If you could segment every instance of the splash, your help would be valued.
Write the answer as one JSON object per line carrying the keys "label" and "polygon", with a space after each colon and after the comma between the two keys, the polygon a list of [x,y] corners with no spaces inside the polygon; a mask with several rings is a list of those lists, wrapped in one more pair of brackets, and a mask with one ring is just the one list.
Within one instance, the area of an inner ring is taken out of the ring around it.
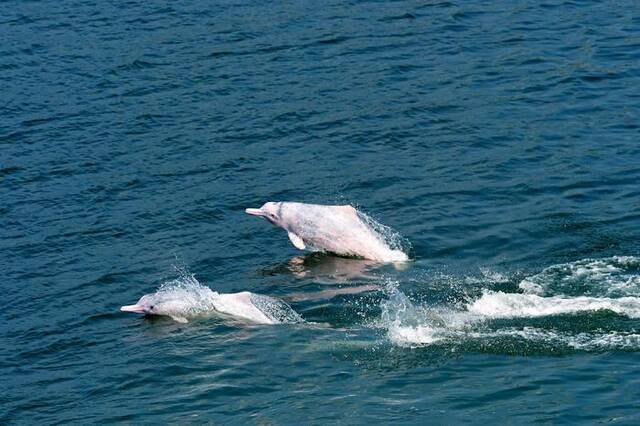
{"label": "splash", "polygon": [[304,322],[303,318],[284,302],[282,300],[254,293],[250,293],[250,299],[252,304],[258,309],[273,323],[297,323]]}
{"label": "splash", "polygon": [[[471,296],[463,303],[435,304],[415,301],[399,290],[397,283],[390,283],[387,291],[388,297],[380,303],[382,314],[379,326],[385,330],[388,340],[395,345],[412,347],[433,345],[450,347],[454,350],[471,350],[524,353],[533,347],[544,353],[568,350],[592,351],[615,350],[640,350],[640,336],[637,332],[640,315],[640,259],[619,256],[605,259],[587,259],[571,263],[552,266],[537,274],[515,282],[507,276],[481,268],[482,278],[459,278],[464,283],[470,282],[480,287],[475,296]],[[508,292],[515,285],[516,292]]]}
{"label": "splash", "polygon": [[356,208],[357,214],[361,221],[369,227],[373,232],[392,252],[396,253],[396,259],[392,259],[390,260],[404,261],[408,260],[410,251],[412,247],[410,242],[399,233],[391,228],[377,221],[367,214]]}
{"label": "splash", "polygon": [[397,282],[390,282],[387,287],[389,298],[381,302],[381,320],[379,325],[387,330],[387,335],[390,341],[401,346],[417,344],[430,344],[451,337],[452,333],[461,333],[470,328],[478,318],[476,316],[457,311],[451,308],[440,306],[432,306],[415,304],[403,292],[399,290]]}

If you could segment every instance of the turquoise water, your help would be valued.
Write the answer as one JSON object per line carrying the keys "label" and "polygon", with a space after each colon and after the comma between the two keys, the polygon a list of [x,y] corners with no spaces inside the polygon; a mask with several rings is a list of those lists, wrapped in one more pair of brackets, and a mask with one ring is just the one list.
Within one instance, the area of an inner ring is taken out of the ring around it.
{"label": "turquoise water", "polygon": [[[232,424],[411,423],[640,423],[640,143],[640,12],[637,2],[379,2],[192,3],[124,2],[116,5],[65,0],[56,2],[12,1],[0,3],[0,266],[3,272],[0,332],[0,420],[1,424],[155,422]],[[412,262],[396,267],[297,251],[282,231],[243,213],[244,208],[282,200],[354,205],[409,240]],[[193,318],[188,323],[124,313],[118,309],[163,286],[204,286],[220,293],[250,292],[285,300],[306,322],[249,326],[216,315]]]}

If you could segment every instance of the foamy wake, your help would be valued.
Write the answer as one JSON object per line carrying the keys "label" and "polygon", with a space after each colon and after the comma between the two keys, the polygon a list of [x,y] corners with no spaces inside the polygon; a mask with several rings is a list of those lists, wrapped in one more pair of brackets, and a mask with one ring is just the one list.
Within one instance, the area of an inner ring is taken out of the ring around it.
{"label": "foamy wake", "polygon": [[[574,349],[590,350],[607,349],[636,349],[640,347],[640,334],[629,332],[587,333],[586,332],[574,334],[530,327],[525,327],[522,329],[506,329],[488,333],[477,333],[478,338],[486,337],[503,337],[518,338],[532,341],[545,342],[560,345],[565,345]],[[472,337],[476,337],[472,332]]]}
{"label": "foamy wake", "polygon": [[[640,349],[640,334],[635,333],[636,327],[610,331],[569,332],[525,326],[513,327],[503,321],[517,318],[520,325],[523,319],[539,317],[557,317],[556,322],[564,321],[561,316],[602,311],[610,312],[628,318],[627,322],[640,317],[640,259],[635,257],[614,257],[607,259],[589,259],[568,264],[554,265],[533,276],[523,280],[518,286],[523,293],[510,293],[484,289],[479,297],[458,308],[434,307],[415,304],[393,285],[389,291],[389,298],[382,303],[382,326],[386,329],[389,340],[397,345],[406,346],[427,345],[438,343],[486,342],[506,339],[531,341],[582,350]],[[500,325],[504,328],[490,329]]]}
{"label": "foamy wake", "polygon": [[425,326],[415,327],[397,327],[389,330],[389,337],[391,341],[399,346],[424,346],[437,343],[455,343],[460,344],[478,342],[487,345],[491,342],[505,339],[514,340],[521,340],[579,350],[593,351],[602,350],[636,350],[640,348],[640,334],[629,332],[622,332],[580,333],[574,334],[532,327],[512,328],[490,331],[474,331],[446,330]]}
{"label": "foamy wake", "polygon": [[555,265],[548,267],[538,274],[525,278],[519,285],[520,289],[527,293],[543,296],[558,295],[578,296],[579,295],[600,297],[601,296],[609,297],[640,296],[640,258],[632,256],[615,256],[610,258],[598,259],[586,259],[574,262]]}
{"label": "foamy wake", "polygon": [[468,305],[468,312],[492,318],[537,317],[575,313],[583,311],[591,311],[608,310],[620,315],[625,315],[631,318],[640,318],[640,298],[635,297],[609,298],[599,298],[583,296],[569,298],[560,296],[544,297],[533,294],[522,294],[485,291],[481,298]]}
{"label": "foamy wake", "polygon": [[304,320],[288,305],[279,299],[248,292],[221,294],[199,283],[193,275],[185,274],[178,279],[163,284],[152,297],[162,305],[167,306],[167,315],[177,320],[183,320],[206,316],[222,316],[236,320],[259,324],[299,323]]}

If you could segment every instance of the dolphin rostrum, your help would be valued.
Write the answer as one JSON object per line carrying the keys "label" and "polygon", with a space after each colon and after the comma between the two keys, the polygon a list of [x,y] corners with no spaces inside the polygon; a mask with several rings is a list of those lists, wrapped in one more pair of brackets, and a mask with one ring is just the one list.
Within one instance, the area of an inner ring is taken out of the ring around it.
{"label": "dolphin rostrum", "polygon": [[366,222],[366,217],[350,205],[334,206],[309,204],[293,202],[267,202],[260,208],[248,208],[244,211],[249,214],[263,217],[276,226],[283,228],[288,234],[289,238],[295,247],[301,250],[324,251],[344,256],[353,256],[380,262],[401,262],[409,260],[407,254],[401,250],[390,247],[380,233]]}

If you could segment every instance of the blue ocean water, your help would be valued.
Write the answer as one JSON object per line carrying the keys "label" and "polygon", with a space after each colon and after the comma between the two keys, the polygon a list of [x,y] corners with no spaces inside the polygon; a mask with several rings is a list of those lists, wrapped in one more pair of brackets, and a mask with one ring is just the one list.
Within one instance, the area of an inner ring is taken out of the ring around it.
{"label": "blue ocean water", "polygon": [[[0,256],[2,305],[0,328],[0,423],[25,424],[151,422],[234,424],[365,423],[509,423],[640,422],[640,42],[640,10],[637,2],[553,1],[470,1],[256,2],[154,2],[8,1],[0,3]],[[412,262],[396,267],[297,251],[282,231],[243,213],[244,208],[282,200],[327,204],[352,204],[410,240]],[[123,313],[118,309],[168,283],[194,282],[221,293],[248,292],[284,299],[306,323],[248,326],[215,317],[194,319],[187,323]]]}

